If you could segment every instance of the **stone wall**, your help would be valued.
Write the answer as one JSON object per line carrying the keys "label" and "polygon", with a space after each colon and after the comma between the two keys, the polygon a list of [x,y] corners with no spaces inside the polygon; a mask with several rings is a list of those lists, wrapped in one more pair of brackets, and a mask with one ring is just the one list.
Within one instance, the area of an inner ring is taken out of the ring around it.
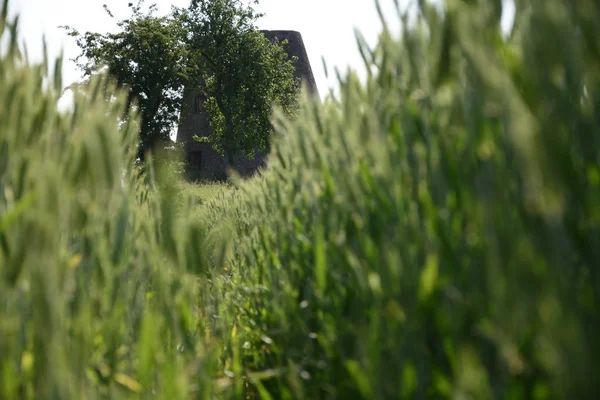
{"label": "stone wall", "polygon": [[[176,139],[178,143],[185,142],[187,161],[192,169],[198,170],[202,178],[222,178],[226,177],[227,162],[225,157],[219,155],[209,143],[199,143],[193,140],[193,135],[210,136],[211,130],[207,113],[202,108],[203,98],[201,93],[186,90],[184,94],[184,101],[182,109],[183,118],[179,125]],[[276,37],[280,40],[289,40],[286,49],[289,56],[298,58],[294,65],[296,78],[301,78],[303,87],[312,95],[319,96],[317,88],[301,34],[295,31],[286,31],[282,30],[268,31],[262,30],[263,34],[273,42]],[[241,175],[251,175],[258,168],[264,165],[265,159],[264,154],[257,152],[255,159],[251,160],[241,154],[234,157],[234,167]]]}

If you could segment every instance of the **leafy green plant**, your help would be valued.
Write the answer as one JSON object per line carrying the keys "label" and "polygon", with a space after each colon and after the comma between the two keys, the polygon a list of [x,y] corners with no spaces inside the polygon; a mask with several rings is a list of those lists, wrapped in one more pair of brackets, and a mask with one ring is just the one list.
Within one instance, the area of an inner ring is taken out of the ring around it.
{"label": "leafy green plant", "polygon": [[[176,20],[166,16],[155,16],[156,6],[151,6],[144,12],[144,0],[140,0],[135,4],[130,2],[131,16],[125,19],[116,21],[119,31],[115,33],[80,32],[68,26],[63,27],[74,40],[82,52],[74,60],[87,80],[105,70],[119,87],[127,92],[127,109],[134,107],[140,116],[140,136],[138,155],[143,160],[148,151],[156,151],[170,142],[169,134],[178,121],[183,99],[183,87],[198,68],[188,63],[189,53],[184,40],[186,32]],[[104,9],[110,17],[116,19],[105,4]],[[84,83],[73,83],[74,87],[85,85]]]}
{"label": "leafy green plant", "polygon": [[196,136],[196,140],[211,143],[214,149],[226,156],[230,167],[234,166],[234,156],[239,153],[254,158],[256,150],[268,153],[270,149],[272,107],[277,104],[290,118],[296,109],[299,84],[294,78],[294,59],[290,59],[282,46],[288,43],[270,42],[255,26],[256,20],[264,15],[255,12],[251,4],[258,4],[258,0],[254,0],[246,6],[239,0],[194,0],[188,9],[177,9],[174,14],[183,21],[183,26],[187,29],[194,62],[200,66],[200,82],[190,82],[190,89],[200,88],[204,96],[201,100],[203,109],[207,111],[212,129],[210,135]]}
{"label": "leafy green plant", "polygon": [[[104,69],[122,90],[126,90],[128,109],[134,106],[140,116],[140,143],[138,155],[142,161],[148,151],[156,153],[163,147],[170,144],[169,135],[182,116],[193,111],[187,105],[195,102],[209,113],[213,134],[197,138],[211,143],[216,150],[228,156],[229,163],[233,166],[233,155],[240,152],[252,156],[257,149],[268,153],[270,144],[272,104],[278,104],[291,116],[296,108],[297,83],[293,77],[294,67],[280,43],[272,43],[253,25],[260,16],[251,6],[245,7],[237,0],[192,1],[187,8],[174,8],[167,16],[155,16],[156,5],[151,5],[145,10],[144,0],[138,0],[135,4],[130,2],[131,16],[116,23],[120,31],[114,33],[80,32],[68,26],[64,27],[82,51],[75,61],[87,80]],[[203,93],[203,97],[198,99],[191,97],[197,92]],[[105,12],[115,18],[105,4]],[[86,82],[72,85],[80,86]]]}

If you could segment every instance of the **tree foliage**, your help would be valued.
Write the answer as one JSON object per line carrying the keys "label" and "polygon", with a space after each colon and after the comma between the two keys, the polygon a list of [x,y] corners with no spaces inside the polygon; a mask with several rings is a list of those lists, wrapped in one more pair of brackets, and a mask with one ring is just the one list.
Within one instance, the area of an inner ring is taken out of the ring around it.
{"label": "tree foliage", "polygon": [[201,68],[202,89],[206,95],[204,105],[209,114],[213,133],[208,137],[198,138],[212,143],[214,148],[222,153],[226,153],[231,165],[234,153],[241,152],[252,157],[255,150],[268,151],[271,128],[270,119],[272,103],[279,105],[289,117],[295,109],[298,84],[294,79],[294,67],[283,47],[286,43],[271,43],[253,24],[262,14],[256,13],[250,5],[245,7],[240,0],[194,0],[189,8],[176,11],[189,34],[190,53],[198,56],[197,63]]}
{"label": "tree foliage", "polygon": [[[147,151],[168,141],[170,133],[180,118],[185,87],[192,91],[199,91],[205,94],[205,109],[209,112],[214,134],[202,140],[211,142],[216,150],[228,154],[231,163],[233,154],[240,151],[251,156],[256,148],[268,152],[271,127],[269,120],[273,103],[279,106],[289,115],[293,113],[298,85],[293,76],[294,67],[280,43],[272,43],[257,30],[254,23],[260,16],[250,5],[244,6],[240,0],[193,1],[188,8],[174,8],[168,16],[155,16],[156,6],[152,4],[145,12],[144,0],[139,0],[137,4],[129,3],[131,17],[117,22],[119,32],[102,34],[93,32],[81,33],[71,27],[65,26],[70,36],[75,37],[81,52],[75,60],[86,79],[106,69],[119,86],[127,90],[129,108],[137,108],[142,116],[139,155],[142,159]],[[110,10],[104,6],[107,13],[114,18]]]}
{"label": "tree foliage", "polygon": [[[102,34],[93,32],[80,33],[73,28],[65,27],[75,39],[82,52],[75,60],[87,80],[106,68],[119,86],[127,89],[128,97],[128,108],[137,108],[142,116],[140,138],[139,156],[143,158],[146,151],[169,140],[169,134],[173,126],[177,122],[182,98],[182,90],[188,78],[193,75],[193,69],[188,62],[188,49],[183,40],[184,36],[180,26],[172,18],[155,16],[156,8],[154,4],[144,13],[142,0],[136,4],[129,3],[132,14],[129,18],[117,22],[119,32]],[[107,13],[114,18],[110,10],[104,6]]]}

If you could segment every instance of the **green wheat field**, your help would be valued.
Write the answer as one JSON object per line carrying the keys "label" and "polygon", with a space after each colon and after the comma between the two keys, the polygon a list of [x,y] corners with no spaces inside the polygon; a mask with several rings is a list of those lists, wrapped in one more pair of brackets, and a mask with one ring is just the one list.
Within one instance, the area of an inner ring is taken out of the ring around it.
{"label": "green wheat field", "polygon": [[340,77],[340,95],[317,104],[305,97],[296,122],[274,115],[277,134],[267,169],[258,177],[220,185],[186,183],[171,165],[156,155],[142,172],[135,164],[138,117],[132,113],[125,124],[118,123],[127,102],[118,90],[103,91],[107,77],[96,77],[87,91],[77,92],[73,109],[59,111],[61,59],[32,64],[25,58],[5,3],[0,21],[0,274],[0,399],[600,399],[600,24],[600,4],[591,0],[516,0],[515,27],[505,36],[500,31],[499,1],[446,0],[443,12],[422,0],[420,18],[405,21],[399,38],[384,31],[374,49],[358,43],[369,73],[364,83],[352,72]]}

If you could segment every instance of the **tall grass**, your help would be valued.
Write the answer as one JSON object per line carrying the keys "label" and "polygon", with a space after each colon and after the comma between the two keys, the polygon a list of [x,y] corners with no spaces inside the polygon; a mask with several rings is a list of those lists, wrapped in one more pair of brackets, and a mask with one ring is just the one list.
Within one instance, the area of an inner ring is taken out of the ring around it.
{"label": "tall grass", "polygon": [[0,399],[75,399],[151,397],[160,398],[205,398],[211,390],[212,349],[201,328],[202,313],[197,310],[198,281],[204,274],[205,263],[200,255],[202,242],[200,224],[178,216],[172,181],[150,167],[143,177],[134,166],[137,137],[137,116],[132,113],[121,127],[118,122],[125,107],[125,97],[113,88],[105,91],[105,76],[93,80],[88,90],[77,93],[73,109],[62,113],[56,108],[60,92],[60,59],[50,68],[48,58],[41,64],[31,64],[19,50],[16,21],[6,20],[8,4],[5,0],[0,22],[1,41],[6,44],[0,57]]}
{"label": "tall grass", "polygon": [[247,184],[242,192],[214,202],[213,223],[228,216],[233,232],[216,225],[221,237],[231,237],[235,248],[227,264],[231,272],[220,279],[217,295],[221,318],[215,329],[229,341],[228,366],[234,374],[261,370],[261,379],[248,375],[248,393],[257,393],[263,398],[597,398],[600,379],[598,255],[600,251],[599,220],[600,81],[599,6],[593,1],[517,1],[514,31],[504,38],[500,30],[501,2],[448,1],[443,12],[422,0],[414,23],[404,14],[402,39],[393,39],[386,29],[374,50],[359,43],[370,76],[363,86],[353,73],[341,79],[341,98],[323,106],[306,104],[296,124],[277,119],[280,136],[263,180]]}
{"label": "tall grass", "polygon": [[363,85],[353,72],[340,79],[340,97],[320,105],[306,100],[295,123],[276,116],[277,135],[265,174],[218,193],[199,206],[175,178],[151,159],[143,175],[134,166],[138,116],[131,114],[121,126],[125,98],[100,77],[76,96],[74,109],[61,114],[56,107],[60,89],[60,59],[50,71],[48,60],[33,66],[18,52],[15,22],[8,21],[5,1],[0,26],[5,47],[0,56],[0,398],[72,399],[117,398],[319,398],[595,399],[600,391],[599,280],[600,110],[600,10],[595,1],[517,0],[514,30],[504,38],[500,29],[501,1],[486,2],[446,0],[443,9],[419,0],[416,20],[398,14],[403,21],[401,38],[393,38],[386,28],[373,50],[357,40],[369,73]]}

